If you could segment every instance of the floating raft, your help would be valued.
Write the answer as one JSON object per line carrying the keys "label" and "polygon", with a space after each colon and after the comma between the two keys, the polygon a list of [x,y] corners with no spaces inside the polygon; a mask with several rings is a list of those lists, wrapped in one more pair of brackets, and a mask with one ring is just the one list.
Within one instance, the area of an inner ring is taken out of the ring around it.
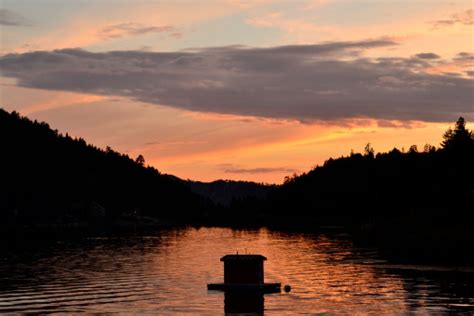
{"label": "floating raft", "polygon": [[233,255],[226,255],[219,260],[224,262],[224,283],[212,283],[207,285],[208,290],[231,291],[257,292],[264,293],[277,293],[281,292],[281,283],[264,283],[264,267],[263,262],[267,260],[265,256],[254,254],[246,254],[242,255],[237,254]]}
{"label": "floating raft", "polygon": [[252,292],[250,291],[261,292],[266,294],[273,293],[281,293],[281,283],[275,283],[253,284],[234,284],[216,283],[212,283],[207,285],[208,290],[229,291],[233,291],[237,292],[239,291]]}

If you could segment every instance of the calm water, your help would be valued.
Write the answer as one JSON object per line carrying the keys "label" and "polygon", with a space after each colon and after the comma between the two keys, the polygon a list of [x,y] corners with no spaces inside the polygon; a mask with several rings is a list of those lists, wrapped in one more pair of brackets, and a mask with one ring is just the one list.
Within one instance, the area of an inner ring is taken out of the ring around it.
{"label": "calm water", "polygon": [[[474,312],[474,268],[446,268],[434,266],[395,265],[380,259],[375,250],[354,248],[349,239],[342,234],[306,234],[277,232],[266,230],[245,231],[219,228],[164,230],[152,236],[119,238],[93,238],[51,244],[41,249],[5,254],[0,256],[0,313],[17,312],[106,312],[162,314],[177,313],[219,314],[242,307],[258,310],[264,306],[265,314],[357,313],[398,314],[406,312],[432,313],[454,311]],[[265,266],[265,281],[292,285],[291,293],[272,294],[254,298],[226,297],[220,292],[207,291],[206,283],[223,281],[223,268],[219,258],[227,253],[244,252],[246,248],[248,252],[264,254],[268,259]]]}

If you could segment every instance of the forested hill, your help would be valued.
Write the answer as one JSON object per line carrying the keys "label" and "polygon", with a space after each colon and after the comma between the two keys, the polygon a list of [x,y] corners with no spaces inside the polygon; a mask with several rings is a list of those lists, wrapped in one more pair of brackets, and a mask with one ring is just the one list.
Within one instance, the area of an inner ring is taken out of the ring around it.
{"label": "forested hill", "polygon": [[453,129],[448,129],[443,136],[444,140],[439,149],[427,144],[421,151],[414,145],[405,153],[395,148],[388,152],[375,154],[369,143],[363,154],[351,154],[345,157],[327,160],[324,164],[304,174],[287,179],[286,183],[274,191],[267,203],[267,212],[284,216],[291,210],[291,215],[318,216],[349,216],[357,218],[388,218],[409,215],[431,220],[437,216],[445,220],[462,222],[474,218],[474,134],[466,128],[464,119],[460,118]]}
{"label": "forested hill", "polygon": [[29,120],[15,112],[9,113],[0,108],[0,219],[3,223],[12,222],[24,224],[46,222],[111,221],[124,216],[146,216],[158,218],[179,218],[189,220],[201,216],[210,205],[181,182],[170,176],[160,174],[158,170],[145,166],[144,158],[140,156],[134,160],[109,148],[103,150],[86,143],[83,139],[74,139],[67,135],[62,135],[51,129],[48,124]]}

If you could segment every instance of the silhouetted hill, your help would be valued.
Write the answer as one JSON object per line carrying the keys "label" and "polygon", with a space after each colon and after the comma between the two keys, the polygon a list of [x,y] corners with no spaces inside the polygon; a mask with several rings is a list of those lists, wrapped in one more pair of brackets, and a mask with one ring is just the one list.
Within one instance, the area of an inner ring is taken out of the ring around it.
{"label": "silhouetted hill", "polygon": [[258,212],[265,215],[262,221],[273,225],[298,228],[313,228],[323,225],[343,225],[352,231],[354,242],[375,245],[388,255],[398,260],[409,260],[417,259],[430,261],[461,262],[474,263],[474,170],[474,134],[465,128],[464,119],[459,118],[454,129],[446,131],[441,147],[437,149],[427,144],[421,153],[413,145],[407,153],[394,149],[389,152],[375,154],[369,143],[364,154],[354,154],[336,159],[329,159],[321,166],[315,168],[307,173],[287,179],[285,183],[273,191]]}
{"label": "silhouetted hill", "polygon": [[278,186],[274,185],[269,185],[252,182],[243,181],[219,180],[208,183],[188,180],[187,184],[191,189],[194,192],[200,195],[208,198],[215,203],[222,206],[230,206],[234,203],[244,200],[249,199],[263,200],[267,198],[268,194]]}
{"label": "silhouetted hill", "polygon": [[364,154],[354,154],[336,159],[330,159],[307,173],[288,179],[285,184],[276,189],[269,198],[268,210],[273,214],[284,215],[291,209],[292,215],[317,216],[346,216],[372,219],[378,217],[388,218],[394,216],[410,215],[425,216],[429,219],[438,216],[450,218],[457,221],[474,215],[474,139],[472,133],[466,129],[462,118],[457,122],[455,130],[448,130],[444,136],[445,140],[439,150],[427,144],[423,151],[419,152],[415,145],[406,153],[395,148],[389,152],[375,154],[369,143]]}
{"label": "silhouetted hill", "polygon": [[128,220],[139,222],[144,219],[148,223],[154,223],[154,219],[178,219],[190,221],[201,216],[211,205],[181,182],[170,176],[161,174],[155,168],[145,166],[144,158],[140,156],[134,160],[109,148],[103,150],[86,143],[83,139],[75,139],[51,129],[48,124],[29,120],[15,112],[9,113],[0,108],[0,222],[12,226],[27,225],[75,225],[79,223],[107,223]]}

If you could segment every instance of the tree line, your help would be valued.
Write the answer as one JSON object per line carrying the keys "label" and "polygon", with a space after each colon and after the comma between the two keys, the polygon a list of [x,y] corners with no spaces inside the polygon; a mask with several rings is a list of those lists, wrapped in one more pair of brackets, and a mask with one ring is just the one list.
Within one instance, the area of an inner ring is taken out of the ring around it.
{"label": "tree line", "polygon": [[32,121],[16,112],[8,112],[0,109],[0,219],[5,223],[13,220],[18,222],[97,220],[113,221],[124,216],[149,216],[157,218],[175,218],[186,223],[198,222],[234,225],[265,225],[280,219],[299,218],[329,219],[336,223],[345,220],[373,220],[408,216],[441,221],[471,221],[474,216],[474,133],[467,129],[465,119],[459,118],[454,127],[445,132],[439,149],[427,144],[421,151],[414,145],[406,151],[395,148],[385,153],[376,153],[369,143],[363,153],[352,153],[335,159],[331,158],[308,172],[287,177],[283,185],[266,187],[257,184],[221,181],[209,184],[193,183],[160,173],[157,169],[146,165],[144,156],[140,155],[135,159],[109,148],[101,149],[89,144],[83,139],[60,134],[57,130],[52,130],[47,123]]}
{"label": "tree line", "polygon": [[414,144],[407,151],[394,148],[388,152],[376,153],[369,142],[362,153],[352,153],[335,159],[331,158],[308,172],[299,175],[287,176],[283,184],[273,189],[264,200],[251,197],[234,201],[227,215],[227,221],[251,222],[251,219],[260,219],[261,223],[270,222],[280,219],[283,223],[287,223],[289,218],[302,218],[327,219],[333,222],[374,220],[409,216],[413,218],[417,217],[421,220],[461,222],[474,219],[474,133],[466,128],[466,121],[461,117],[456,122],[454,128],[450,128],[444,133],[442,142],[438,148],[427,143],[421,151]]}
{"label": "tree line", "polygon": [[63,135],[56,130],[52,130],[47,123],[32,121],[16,112],[8,112],[0,108],[0,222],[21,225],[34,224],[44,222],[110,222],[125,216],[148,216],[158,218],[193,218],[201,216],[209,206],[209,202],[193,192],[183,183],[174,177],[162,174],[156,169],[150,166],[146,166],[144,157],[140,155],[135,159],[115,151],[109,147],[102,149],[86,143],[83,138],[73,138],[67,134]]}

